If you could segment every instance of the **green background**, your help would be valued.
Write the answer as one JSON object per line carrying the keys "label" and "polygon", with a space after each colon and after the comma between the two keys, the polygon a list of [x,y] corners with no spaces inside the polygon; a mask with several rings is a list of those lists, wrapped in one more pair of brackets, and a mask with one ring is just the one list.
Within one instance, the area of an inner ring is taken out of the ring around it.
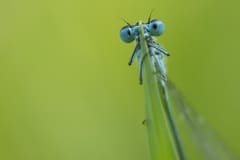
{"label": "green background", "polygon": [[146,20],[151,10],[155,9],[152,17],[163,20],[166,25],[166,33],[157,39],[172,55],[167,59],[169,75],[199,113],[205,117],[209,123],[236,153],[240,152],[239,134],[240,136],[239,116],[240,64],[239,60],[240,22],[239,2],[235,0],[223,1],[216,0],[150,1],[134,1],[123,0],[119,1],[103,0],[99,1],[69,0],[9,0],[0,2],[0,159],[7,160],[93,160],[97,159],[108,160],[148,160],[148,154],[145,128],[141,123],[144,118],[144,106],[143,87],[138,85],[137,66],[129,67],[127,63],[135,44],[124,44],[119,37],[119,31],[124,24],[121,17],[133,24],[140,20]]}

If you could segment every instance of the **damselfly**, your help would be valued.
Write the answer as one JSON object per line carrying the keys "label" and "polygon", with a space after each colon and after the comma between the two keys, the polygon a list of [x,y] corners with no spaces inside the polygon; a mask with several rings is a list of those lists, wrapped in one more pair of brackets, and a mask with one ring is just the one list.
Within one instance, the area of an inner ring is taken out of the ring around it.
{"label": "damselfly", "polygon": [[[194,110],[187,105],[180,93],[173,84],[167,77],[166,69],[164,61],[164,57],[170,55],[161,45],[157,43],[154,37],[159,36],[164,32],[165,27],[163,22],[159,20],[149,18],[147,23],[138,22],[134,25],[129,24],[129,23],[120,30],[120,37],[124,42],[128,43],[136,41],[136,45],[134,50],[131,56],[128,64],[131,65],[134,59],[137,59],[139,68],[139,84],[145,83],[145,79],[143,79],[143,67],[145,64],[145,60],[147,56],[150,60],[150,64],[152,69],[152,75],[156,80],[157,86],[159,90],[160,96],[160,100],[165,112],[169,126],[175,149],[176,153],[176,159],[185,160],[188,156],[187,152],[193,152],[191,151],[185,150],[187,145],[182,137],[191,137],[194,145],[195,149],[199,150],[201,156],[193,159],[216,160],[228,160],[237,159],[233,155],[212,132],[210,132],[208,127],[204,123],[203,125],[202,117],[198,116]],[[181,131],[181,127],[185,127],[186,133],[190,136],[183,136]],[[183,119],[184,121],[179,120]],[[182,123],[177,122],[181,121]]]}

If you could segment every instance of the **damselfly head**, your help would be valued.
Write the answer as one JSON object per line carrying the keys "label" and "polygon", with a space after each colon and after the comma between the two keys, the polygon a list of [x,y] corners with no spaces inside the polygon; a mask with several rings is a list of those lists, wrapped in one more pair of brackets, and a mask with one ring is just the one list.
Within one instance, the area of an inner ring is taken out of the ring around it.
{"label": "damselfly head", "polygon": [[[146,23],[143,23],[144,33],[145,36],[159,36],[164,32],[165,28],[165,27],[163,22],[159,20],[153,19]],[[136,25],[131,25],[128,23],[127,25],[123,27],[120,31],[120,37],[125,43],[129,43],[133,41],[138,38],[139,30],[139,23],[134,24]]]}

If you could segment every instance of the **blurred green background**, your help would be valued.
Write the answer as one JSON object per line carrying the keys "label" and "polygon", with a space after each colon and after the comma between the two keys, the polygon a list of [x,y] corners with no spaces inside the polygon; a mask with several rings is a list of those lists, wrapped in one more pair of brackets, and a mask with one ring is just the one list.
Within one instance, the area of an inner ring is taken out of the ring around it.
{"label": "blurred green background", "polygon": [[0,160],[93,160],[97,159],[112,160],[148,160],[148,153],[146,139],[146,129],[141,123],[144,118],[144,106],[143,87],[138,85],[137,70],[136,64],[132,68],[127,65],[128,59],[134,48],[134,44],[124,44],[119,37],[119,31],[124,24],[121,17],[134,24],[137,20],[146,20],[151,10],[155,9],[152,17],[163,20],[166,25],[166,32],[158,40],[172,55],[167,59],[169,75],[179,88],[200,114],[204,116],[211,125],[235,152],[240,152],[239,134],[240,136],[239,115],[240,65],[239,61],[240,21],[239,1],[235,0],[224,1],[210,0],[195,1],[190,0],[176,1],[155,0],[149,1],[129,1],[125,0],[117,1],[106,0],[98,1],[70,0],[38,0],[34,1],[26,0],[9,0],[0,2]]}

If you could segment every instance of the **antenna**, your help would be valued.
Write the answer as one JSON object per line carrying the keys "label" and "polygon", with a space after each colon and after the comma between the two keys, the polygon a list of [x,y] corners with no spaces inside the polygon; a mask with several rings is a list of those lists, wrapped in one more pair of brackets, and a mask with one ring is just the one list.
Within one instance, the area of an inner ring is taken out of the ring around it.
{"label": "antenna", "polygon": [[152,9],[149,15],[148,19],[148,23],[150,23],[152,14],[154,10],[155,9]]}
{"label": "antenna", "polygon": [[132,25],[123,18],[120,18],[129,26],[130,26]]}

